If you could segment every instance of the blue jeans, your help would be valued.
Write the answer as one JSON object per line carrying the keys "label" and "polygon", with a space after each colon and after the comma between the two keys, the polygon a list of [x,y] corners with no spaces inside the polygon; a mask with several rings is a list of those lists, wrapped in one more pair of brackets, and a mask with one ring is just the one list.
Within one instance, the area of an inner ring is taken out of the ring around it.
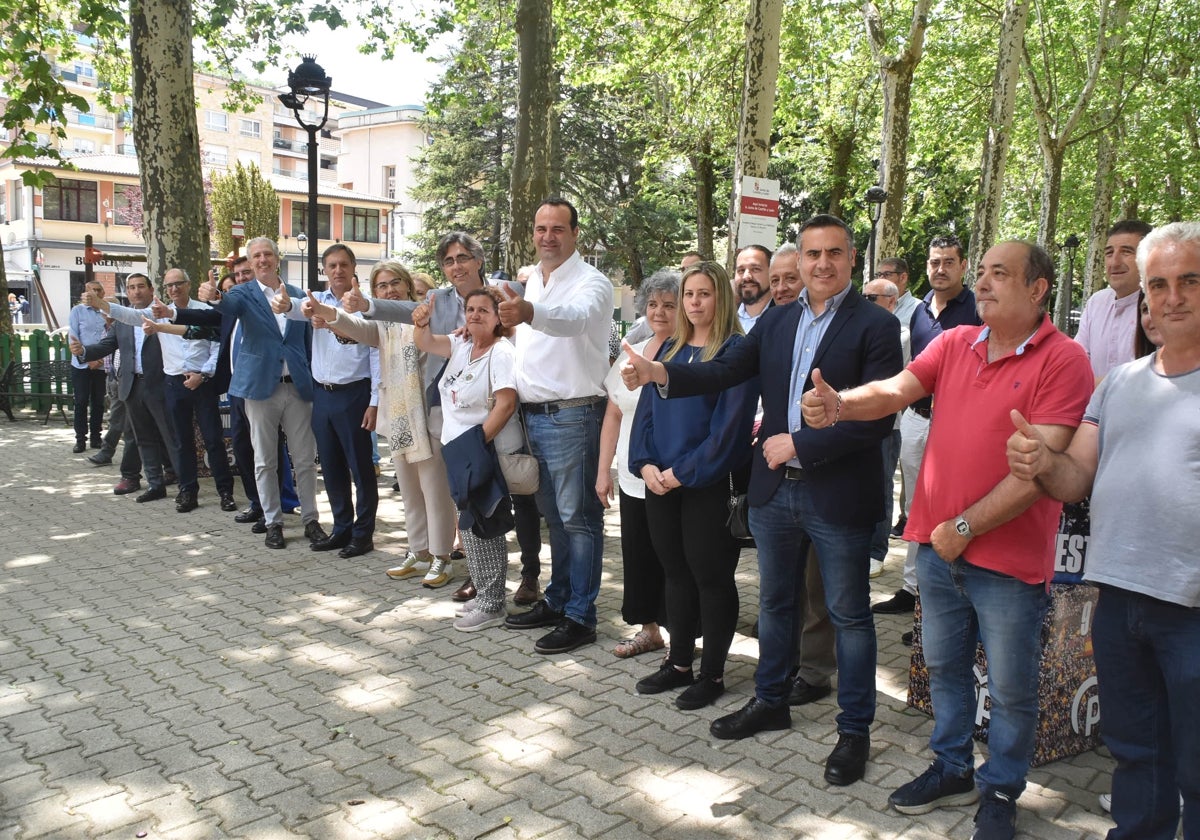
{"label": "blue jeans", "polygon": [[893,525],[894,503],[894,478],[900,454],[901,438],[900,430],[896,428],[881,443],[883,457],[884,475],[883,479],[884,501],[884,517],[876,526],[873,533],[869,551],[870,559],[882,561],[886,558],[889,547],[889,536]]}
{"label": "blue jeans", "polygon": [[978,640],[982,639],[988,662],[987,687],[991,703],[988,737],[989,758],[976,773],[977,786],[984,795],[998,791],[1015,799],[1025,788],[1025,778],[1035,744],[1042,622],[1048,599],[1044,584],[1029,584],[1012,577],[971,565],[961,558],[949,563],[940,558],[929,544],[921,544],[917,553],[917,574],[922,606],[922,635],[935,723],[929,744],[947,772],[961,776],[973,768],[973,730],[978,706],[974,668]]}
{"label": "blue jeans", "polygon": [[1101,735],[1118,763],[1112,777],[1112,815],[1117,825],[1108,835],[1108,840],[1173,840],[1179,821],[1179,795],[1183,795],[1184,838],[1200,837],[1200,728],[1194,705],[1200,694],[1200,610],[1176,605],[1117,588],[1102,587],[1092,629],[1102,714]]}
{"label": "blue jeans", "polygon": [[766,505],[750,507],[749,524],[756,541],[760,573],[759,662],[755,676],[757,698],[772,706],[785,702],[790,688],[788,678],[794,660],[807,551],[810,540],[815,549],[825,589],[827,611],[836,631],[836,652],[839,671],[838,700],[841,711],[837,718],[839,733],[867,735],[876,710],[875,676],[877,649],[873,616],[870,609],[868,547],[874,526],[850,526],[826,522],[814,513],[805,481],[784,480]]}
{"label": "blue jeans", "polygon": [[552,414],[524,413],[530,446],[540,465],[540,486],[536,495],[537,505],[548,525],[552,557],[550,582],[544,591],[547,605],[590,629],[597,625],[595,602],[600,587],[603,549],[603,508],[595,491],[598,464],[599,434],[605,402],[590,405],[564,409]]}

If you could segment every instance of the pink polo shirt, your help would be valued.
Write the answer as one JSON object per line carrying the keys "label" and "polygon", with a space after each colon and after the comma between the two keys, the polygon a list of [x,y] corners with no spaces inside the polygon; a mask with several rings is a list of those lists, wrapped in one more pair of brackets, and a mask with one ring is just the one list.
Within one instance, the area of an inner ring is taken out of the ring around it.
{"label": "pink polo shirt", "polygon": [[[988,493],[1009,473],[1005,444],[1014,430],[1009,414],[1015,407],[1032,423],[1078,427],[1092,391],[1093,379],[1088,357],[1079,344],[1064,336],[1045,315],[1037,331],[1020,348],[989,364],[987,358],[987,327],[962,326],[940,334],[908,368],[934,397],[933,419],[904,538],[928,544],[932,530],[945,520],[952,520]],[[1044,496],[1014,519],[970,541],[963,557],[967,562],[1032,583],[1041,583],[1052,577],[1055,538],[1061,507],[1060,503]]]}
{"label": "pink polo shirt", "polygon": [[1096,378],[1103,378],[1111,369],[1134,359],[1134,340],[1139,318],[1136,293],[1117,299],[1112,288],[1105,288],[1093,294],[1084,307],[1076,339],[1084,348],[1090,359],[1091,367]]}

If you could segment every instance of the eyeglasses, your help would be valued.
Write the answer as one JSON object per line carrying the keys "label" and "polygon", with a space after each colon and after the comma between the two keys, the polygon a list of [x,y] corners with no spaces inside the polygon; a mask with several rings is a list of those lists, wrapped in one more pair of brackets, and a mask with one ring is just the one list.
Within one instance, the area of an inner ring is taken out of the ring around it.
{"label": "eyeglasses", "polygon": [[163,286],[167,289],[175,288],[189,285],[188,281],[177,281],[175,282],[167,283]]}
{"label": "eyeglasses", "polygon": [[441,264],[443,268],[449,269],[457,265],[462,266],[477,259],[473,255],[467,254],[460,254],[452,257],[450,255],[443,259]]}
{"label": "eyeglasses", "polygon": [[889,270],[883,270],[876,272],[876,276],[883,279],[889,279],[893,277],[898,277],[902,272],[895,271]]}
{"label": "eyeglasses", "polygon": [[396,279],[391,281],[379,281],[375,283],[375,290],[379,291],[387,289],[392,289],[405,287],[409,286],[407,282],[401,279]]}

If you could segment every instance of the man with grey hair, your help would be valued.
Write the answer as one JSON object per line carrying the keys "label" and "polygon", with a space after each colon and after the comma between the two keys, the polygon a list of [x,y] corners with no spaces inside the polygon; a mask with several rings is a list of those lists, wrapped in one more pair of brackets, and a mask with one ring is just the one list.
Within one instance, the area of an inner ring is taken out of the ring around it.
{"label": "man with grey hair", "polygon": [[[981,260],[975,292],[984,327],[965,325],[943,333],[899,375],[846,390],[834,390],[815,369],[812,388],[801,398],[805,425],[819,430],[846,421],[883,417],[920,398],[933,395],[937,405],[906,531],[917,544],[917,574],[922,603],[922,635],[935,717],[930,746],[936,759],[924,773],[892,793],[888,803],[902,814],[923,814],[943,806],[969,804],[983,797],[975,818],[977,840],[1009,840],[1015,836],[1016,800],[1023,790],[1036,735],[1041,629],[1054,562],[1057,525],[1062,507],[1032,483],[1012,476],[1004,453],[1011,411],[1021,411],[1051,448],[1062,449],[1079,423],[1091,391],[1090,365],[1082,348],[1056,329],[1044,310],[1055,276],[1053,262],[1042,248],[1026,242],[1003,242],[990,249]],[[991,708],[988,759],[975,773],[972,740],[976,711],[974,664],[979,639],[987,655]]]}
{"label": "man with grey hair", "polygon": [[1092,531],[1084,579],[1100,587],[1092,632],[1103,723],[1101,734],[1117,763],[1113,776],[1110,840],[1170,840],[1176,836],[1183,801],[1183,837],[1200,837],[1200,728],[1193,714],[1200,674],[1200,572],[1195,556],[1200,533],[1196,518],[1179,507],[1200,496],[1200,462],[1195,445],[1200,436],[1200,222],[1176,222],[1147,233],[1137,246],[1136,261],[1151,321],[1162,335],[1163,346],[1155,353],[1109,370],[1091,399],[1078,430],[1065,451],[1014,410],[1011,419],[1017,430],[1008,440],[1008,463],[1015,478],[1062,501],[1076,501],[1091,493]]}
{"label": "man with grey hair", "polygon": [[797,299],[804,286],[799,266],[799,253],[794,243],[785,243],[776,250],[771,258],[768,276],[770,293],[774,305],[783,305]]}
{"label": "man with grey hair", "polygon": [[319,524],[316,503],[316,449],[312,426],[311,324],[291,319],[274,311],[271,302],[287,297],[301,298],[304,293],[295,285],[285,288],[279,274],[279,253],[274,240],[260,236],[247,242],[247,255],[256,280],[233,287],[217,300],[216,283],[210,280],[200,286],[199,297],[214,304],[213,310],[181,310],[175,313],[175,323],[216,326],[222,317],[239,319],[240,345],[232,372],[229,393],[244,398],[255,456],[255,476],[266,527],[265,547],[279,550],[285,547],[280,489],[276,474],[279,450],[279,431],[282,426],[295,470],[305,536],[312,544],[329,538]]}

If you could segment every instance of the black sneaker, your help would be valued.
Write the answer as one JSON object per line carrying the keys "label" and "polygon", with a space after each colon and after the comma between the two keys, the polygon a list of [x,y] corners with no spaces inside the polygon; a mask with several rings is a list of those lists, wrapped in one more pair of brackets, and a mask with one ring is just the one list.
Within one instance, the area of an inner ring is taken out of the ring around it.
{"label": "black sneaker", "polygon": [[1016,809],[1015,800],[1007,795],[993,790],[981,800],[975,819],[975,829],[971,840],[1011,840],[1015,837]]}
{"label": "black sneaker", "polygon": [[692,685],[694,681],[693,671],[690,667],[684,671],[679,671],[669,660],[665,660],[658,670],[649,676],[637,681],[635,689],[639,695],[649,695],[658,694],[673,689]]}
{"label": "black sneaker", "polygon": [[973,770],[962,776],[955,776],[943,772],[941,767],[936,761],[920,776],[899,788],[889,796],[888,802],[897,812],[908,815],[919,815],[944,807],[972,804],[978,800],[979,793],[975,785]]}
{"label": "black sneaker", "polygon": [[713,678],[701,673],[695,682],[678,695],[675,701],[676,707],[682,710],[694,710],[706,707],[714,702],[723,694],[725,687],[722,678]]}
{"label": "black sneaker", "polygon": [[535,643],[535,651],[542,654],[553,654],[569,652],[581,646],[595,642],[597,637],[595,630],[564,616],[558,623],[554,630]]}
{"label": "black sneaker", "polygon": [[901,589],[890,599],[875,604],[871,607],[871,611],[876,614],[901,614],[914,612],[916,597],[906,590]]}
{"label": "black sneaker", "polygon": [[505,621],[505,626],[511,629],[533,629],[557,625],[564,616],[563,612],[549,607],[545,599],[539,599],[529,611],[508,616]]}

